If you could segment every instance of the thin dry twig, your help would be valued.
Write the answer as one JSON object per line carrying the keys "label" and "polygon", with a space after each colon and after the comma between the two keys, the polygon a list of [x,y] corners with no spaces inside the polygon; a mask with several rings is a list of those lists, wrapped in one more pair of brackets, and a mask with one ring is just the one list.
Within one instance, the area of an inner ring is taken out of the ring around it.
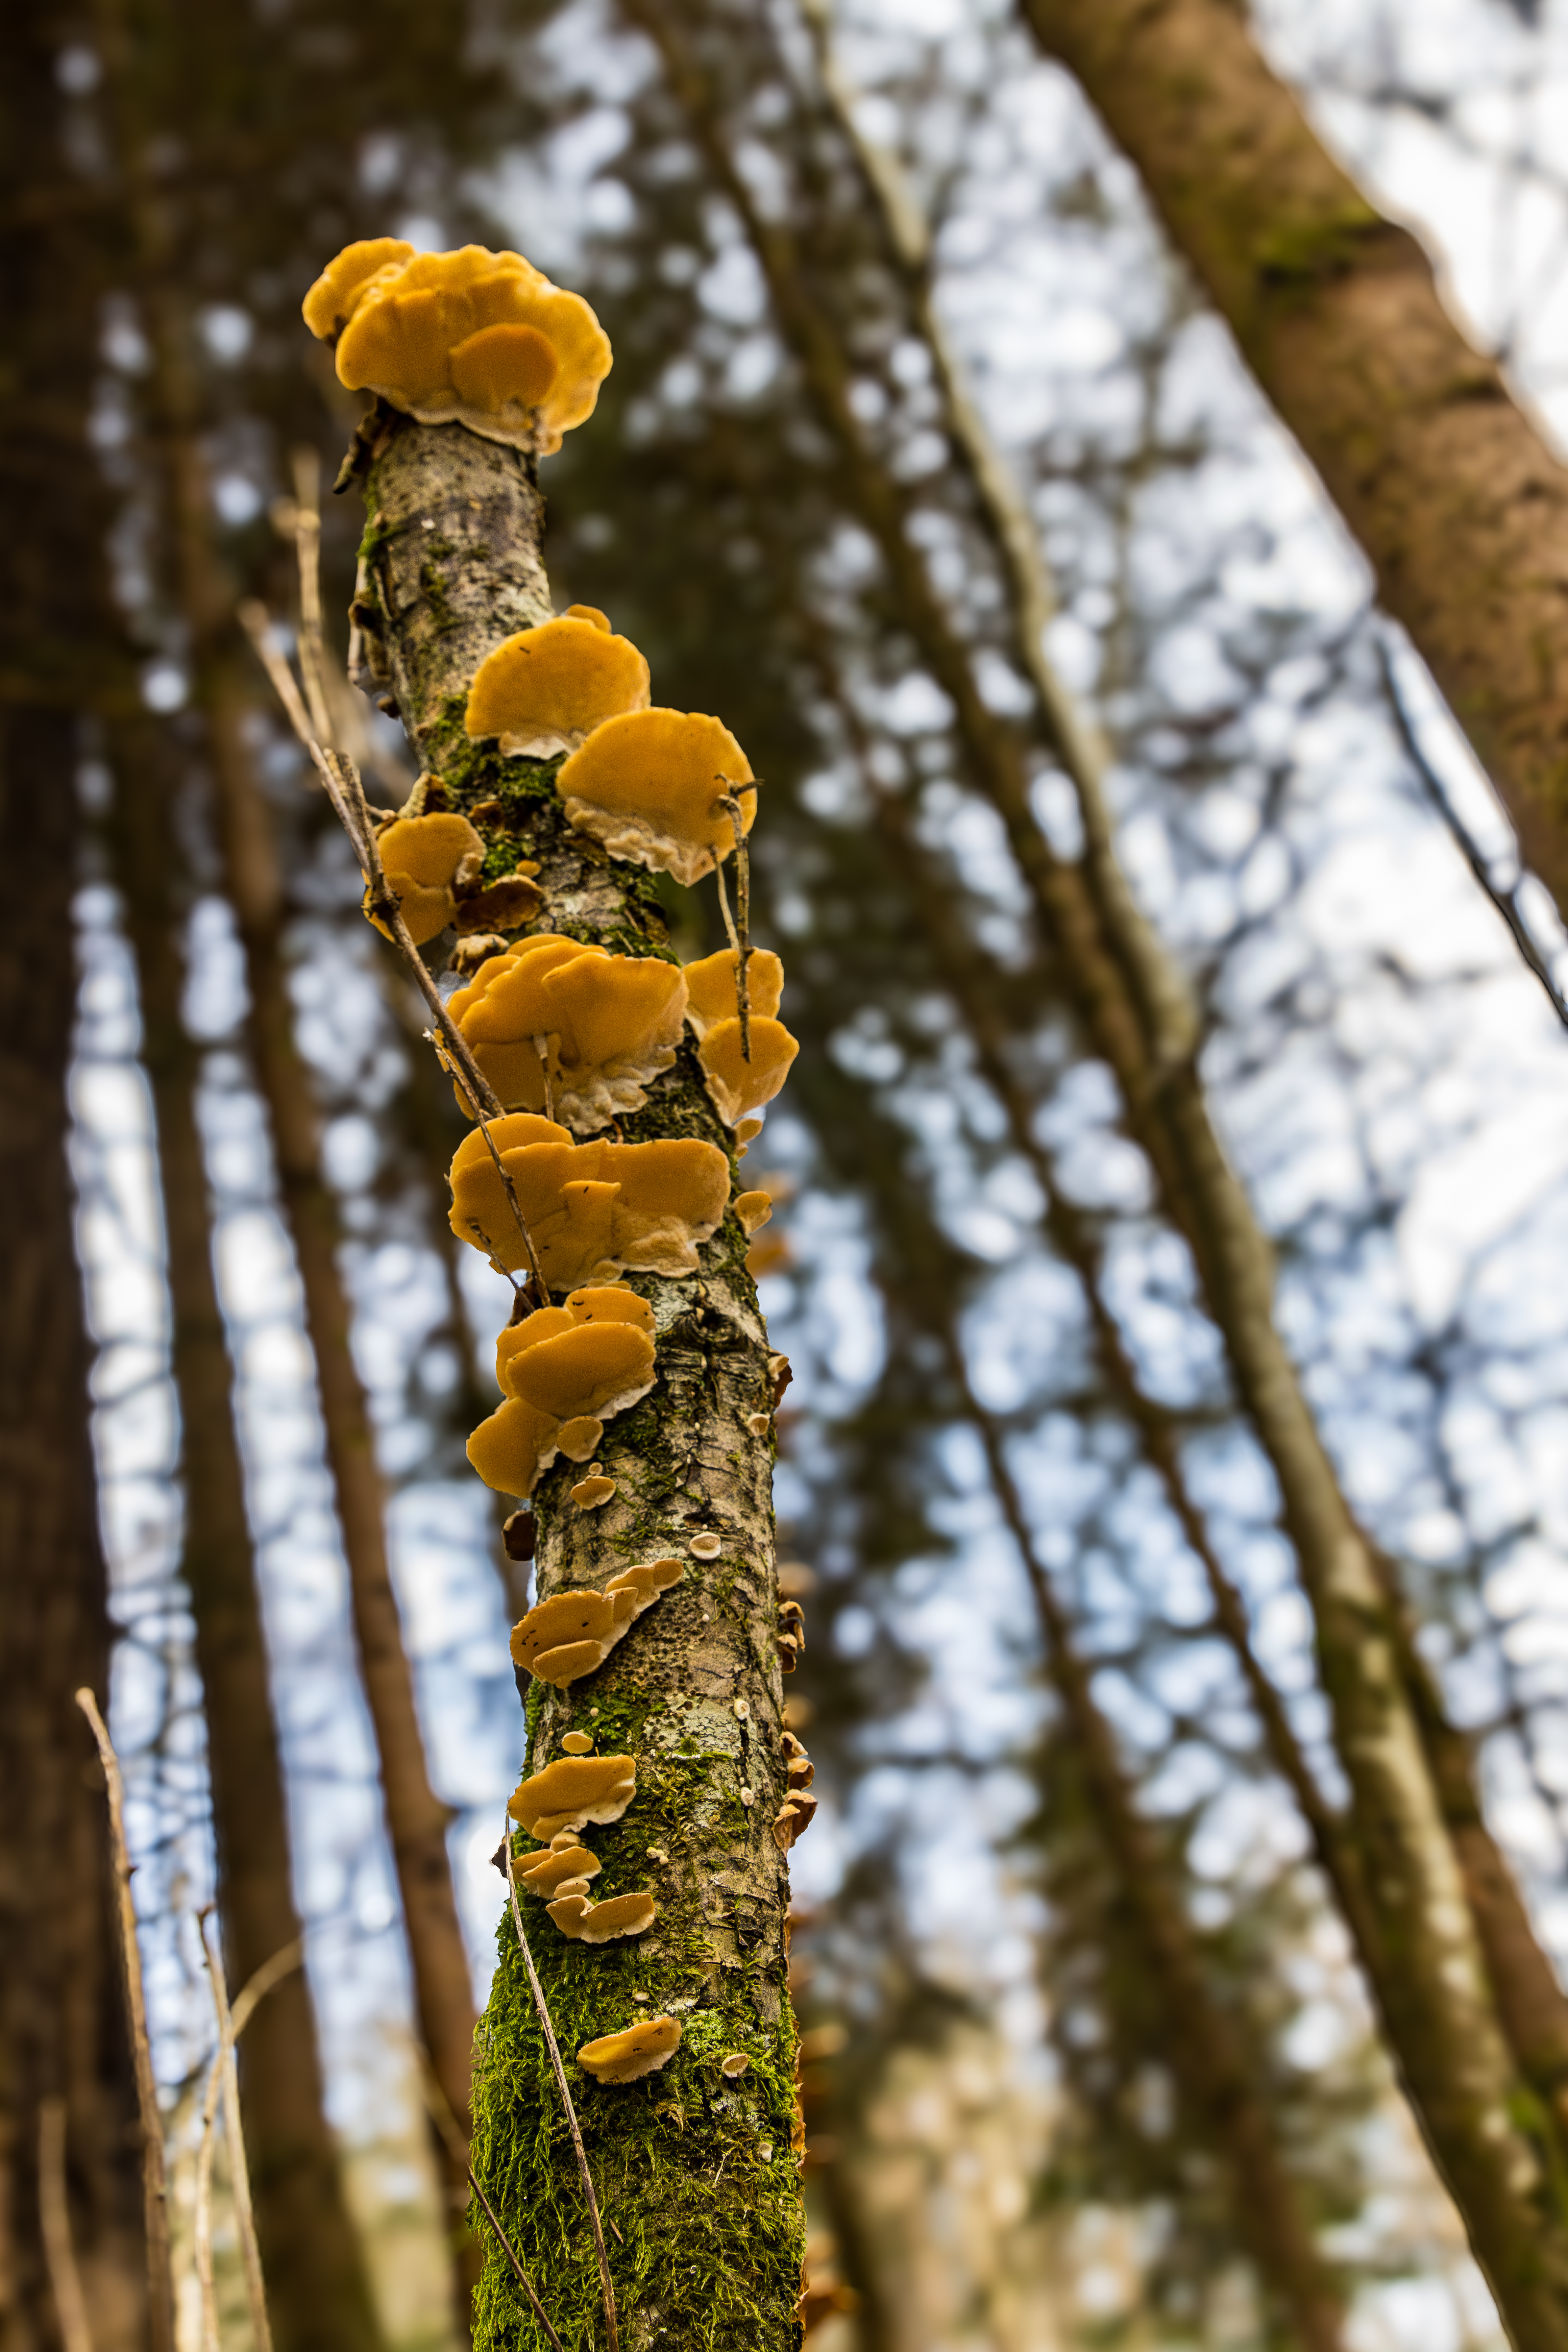
{"label": "thin dry twig", "polygon": [[486,1139],[524,1244],[527,1260],[543,1302],[549,1292],[533,1240],[512,1183],[489,1132],[489,1121],[504,1114],[502,1106],[480,1071],[468,1044],[448,1012],[402,917],[399,900],[387,883],[376,844],[376,832],[355,763],[342,753],[324,750],[316,738],[289,669],[276,644],[269,614],[257,600],[247,600],[239,615],[300,741],[314,764],[367,879],[366,908],[386,929],[431,1013],[447,1057],[455,1064]]}
{"label": "thin dry twig", "polygon": [[320,578],[321,517],[319,457],[314,450],[301,447],[294,452],[295,492],[293,520],[300,591],[300,666],[314,733],[324,746],[333,736],[326,685],[327,668]]}
{"label": "thin dry twig", "polygon": [[1387,644],[1378,632],[1373,641],[1398,739],[1424,790],[1444,821],[1478,884],[1507,926],[1523,962],[1540,984],[1560,1021],[1568,1028],[1568,1003],[1531,931],[1519,902],[1526,875],[1522,868],[1511,886],[1502,886],[1493,878],[1491,865],[1455,806],[1440,776],[1424,751],[1402,693]]}
{"label": "thin dry twig", "polygon": [[[549,1304],[549,1288],[512,1180],[492,1135],[490,1118],[482,1115],[467,1084],[466,1075],[454,1070],[443,1039],[426,1029],[423,1037],[432,1045],[445,1072],[468,1097],[468,1112],[483,1137],[500,1182],[525,1245],[532,1285],[537,1293],[537,1305]],[[493,1265],[503,1272],[492,1244],[475,1221],[473,1229],[479,1234]]]}
{"label": "thin dry twig", "polygon": [[512,1844],[512,1826],[509,1816],[505,1825],[502,1843],[511,1913],[531,1989],[570,2128],[595,2242],[609,2342],[609,2352],[618,2352],[618,2330],[616,2305],[599,2210],[581,2132],[549,2011],[523,1927],[516,1885]]}
{"label": "thin dry twig", "polygon": [[737,957],[737,1005],[742,1061],[751,1061],[750,1038],[749,966],[751,955],[749,849],[743,827],[743,815],[739,793],[727,778],[717,779],[726,787],[720,799],[731,822],[736,866],[736,913],[731,917],[721,859],[714,858],[721,912]]}
{"label": "thin dry twig", "polygon": [[219,2032],[218,2062],[222,2068],[222,2094],[229,2156],[231,2186],[242,2250],[251,2321],[258,2352],[272,2352],[272,2342],[241,2122],[237,2073],[235,2058],[236,2030],[229,2004],[222,1961],[210,1927],[211,1910],[204,1910],[197,1916]]}
{"label": "thin dry twig", "polygon": [[174,2352],[174,2302],[163,2128],[148,2033],[135,1912],[131,1891],[132,1871],[124,1828],[123,1783],[117,1755],[92,1691],[83,1685],[73,1696],[92,1730],[105,1777],[109,1805],[119,1948],[131,2029],[142,2145],[142,2160],[149,2296],[148,2326],[151,2352]]}
{"label": "thin dry twig", "polygon": [[224,2071],[224,2054],[220,2047],[210,2066],[203,2105],[197,2159],[194,2226],[194,2250],[200,2300],[200,2326],[202,2352],[221,2352],[213,2249],[212,2221],[212,2183],[216,2115],[221,2096]]}
{"label": "thin dry twig", "polygon": [[38,2188],[40,2230],[51,2292],[65,2352],[95,2352],[71,2236],[66,2168],[67,2106],[64,2099],[53,2095],[41,2101],[39,2110]]}
{"label": "thin dry twig", "polygon": [[[260,2001],[272,1988],[303,1961],[303,1937],[296,1937],[256,1970],[230,2010],[226,2041],[220,2018],[219,2042],[209,2074],[202,2112],[202,2128],[198,2152],[194,2229],[195,2265],[200,2293],[203,2352],[220,2352],[212,2238],[212,2176],[217,2108],[222,2096],[232,2050]],[[203,1914],[204,1950],[211,1969],[212,1958],[207,1949]]]}

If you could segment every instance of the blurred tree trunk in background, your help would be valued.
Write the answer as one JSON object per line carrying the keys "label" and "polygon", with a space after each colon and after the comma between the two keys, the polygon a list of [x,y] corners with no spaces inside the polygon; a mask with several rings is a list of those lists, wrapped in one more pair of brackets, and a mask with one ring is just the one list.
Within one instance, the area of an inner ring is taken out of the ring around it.
{"label": "blurred tree trunk in background", "polygon": [[1294,96],[1268,68],[1234,0],[1023,0],[1023,13],[1045,50],[1068,68],[1138,170],[1155,211],[1232,331],[1264,391],[1312,463],[1372,563],[1383,605],[1407,628],[1507,806],[1529,861],[1568,916],[1568,474],[1511,398],[1497,364],[1474,351],[1442,303],[1426,255],[1411,233],[1381,216],[1321,145]]}
{"label": "blurred tree trunk in background", "polygon": [[[173,1326],[172,1371],[179,1405],[184,1511],[181,1565],[194,1618],[195,1657],[204,1694],[226,1964],[235,1990],[302,1932],[292,1888],[288,1812],[234,1405],[233,1377],[215,1275],[209,1194],[195,1102],[201,1055],[181,1020],[184,966],[178,940],[186,898],[175,814],[179,751],[167,727],[148,716],[112,729],[114,867],[139,978],[143,1058],[153,1102]],[[313,2011],[305,1972],[294,1969],[261,2002],[240,2046],[241,2105],[269,2301],[279,2352],[373,2352],[380,2340],[360,2245],[345,2203],[337,2149],[326,2117]]]}
{"label": "blurred tree trunk in background", "polygon": [[128,2352],[143,2338],[145,2286],[137,2107],[114,1945],[103,1781],[72,1692],[85,1683],[107,1704],[111,1635],[89,1425],[88,1342],[73,1233],[66,1082],[75,1005],[72,908],[79,845],[75,770],[84,752],[81,720],[102,695],[134,693],[108,605],[102,541],[109,511],[86,439],[104,259],[101,213],[61,153],[63,99],[53,69],[60,32],[37,10],[13,11],[0,93],[0,308],[7,325],[0,396],[0,2341],[12,2352],[55,2346],[58,2326],[38,2223],[39,2103],[63,2100],[68,2221],[98,2352]]}
{"label": "blurred tree trunk in background", "polygon": [[[267,1113],[286,1224],[300,1273],[333,1494],[346,1562],[358,1660],[376,1747],[386,1824],[400,1895],[420,2035],[439,2095],[466,2135],[475,2007],[446,1842],[450,1812],[433,1790],[388,1562],[384,1494],[365,1394],[353,1357],[350,1305],[337,1258],[342,1237],[336,1202],[321,1165],[319,1123],[308,1074],[296,1048],[284,943],[284,898],[274,819],[260,787],[247,727],[264,681],[237,621],[235,587],[215,543],[216,515],[203,429],[212,425],[189,284],[199,198],[192,190],[162,184],[155,165],[156,142],[175,133],[167,63],[189,31],[178,6],[126,7],[107,0],[100,11],[119,173],[126,194],[134,267],[129,272],[152,352],[144,395],[150,498],[158,515],[158,584],[178,621],[210,766],[222,889],[234,911],[250,1004],[242,1037]],[[436,2157],[446,2181],[458,2316],[465,2328],[479,2254],[465,2223],[468,2180],[437,2133]],[[222,83],[199,90],[203,108],[231,98]]]}
{"label": "blurred tree trunk in background", "polygon": [[[1366,1901],[1351,1918],[1404,2083],[1517,2342],[1542,2352],[1568,2347],[1568,2241],[1552,2184],[1561,2166],[1559,2117],[1521,2082],[1503,2031],[1413,1696],[1405,1681],[1394,1612],[1371,1548],[1355,1522],[1273,1318],[1273,1255],[1212,1125],[1192,1029],[1171,1016],[1181,997],[1161,942],[1135,912],[1107,855],[1076,861],[1057,853],[1029,798],[1027,741],[1061,751],[1048,711],[1027,734],[988,704],[959,615],[936,587],[914,517],[922,493],[889,468],[855,406],[855,352],[844,323],[860,305],[847,275],[823,270],[824,235],[809,238],[776,202],[764,209],[738,163],[727,103],[738,60],[724,47],[720,18],[677,20],[663,0],[623,0],[624,14],[657,42],[678,113],[750,242],[816,417],[835,449],[844,501],[878,549],[887,599],[955,710],[954,730],[971,784],[994,806],[1032,911],[1047,982],[1037,1009],[1068,1008],[1084,1051],[1101,1058],[1117,1079],[1126,1131],[1144,1152],[1164,1215],[1192,1249],[1205,1304],[1226,1345],[1237,1394],[1279,1481],[1283,1518],[1311,1605],[1337,1748],[1352,1797],[1342,1833],[1354,1845]],[[973,466],[949,402],[943,420],[961,462]],[[1077,774],[1091,843],[1099,815]],[[1001,536],[983,494],[979,509],[992,541]]]}

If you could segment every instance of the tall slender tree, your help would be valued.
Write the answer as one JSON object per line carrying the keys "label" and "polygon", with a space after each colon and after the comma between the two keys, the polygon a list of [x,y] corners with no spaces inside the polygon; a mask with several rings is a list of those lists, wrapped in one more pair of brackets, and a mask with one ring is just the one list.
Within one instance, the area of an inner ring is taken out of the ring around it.
{"label": "tall slender tree", "polygon": [[1272,1256],[1212,1125],[1196,1061],[1196,1040],[1179,1024],[1180,992],[1150,986],[1162,963],[1145,926],[1128,931],[1129,900],[1107,905],[1104,862],[1066,860],[1055,851],[1031,803],[1021,736],[986,700],[971,649],[937,592],[911,520],[915,495],[879,455],[855,406],[850,344],[786,216],[762,203],[735,159],[713,26],[679,26],[658,0],[625,0],[626,13],[657,43],[680,117],[750,241],[818,422],[833,446],[844,496],[879,552],[882,592],[951,703],[970,780],[994,803],[1036,919],[1053,983],[1118,1083],[1128,1129],[1146,1154],[1167,1215],[1192,1247],[1206,1303],[1224,1339],[1237,1388],[1280,1481],[1284,1517],[1310,1602],[1340,1758],[1348,1780],[1376,1943],[1364,1956],[1413,2105],[1517,2342],[1554,2347],[1568,2340],[1568,2248],[1552,2185],[1558,2161],[1556,2117],[1530,2094],[1506,2038],[1401,1655],[1398,1626],[1377,1558],[1350,1511],[1272,1318]]}
{"label": "tall slender tree", "polygon": [[132,697],[135,685],[112,622],[103,554],[106,502],[90,460],[86,424],[109,239],[101,190],[69,164],[63,134],[69,99],[57,70],[74,27],[68,17],[27,10],[12,21],[0,93],[0,298],[8,323],[8,363],[0,384],[0,1189],[7,1207],[0,1244],[0,1772],[6,1792],[0,1838],[0,2339],[24,2352],[57,2342],[55,2292],[40,2225],[39,2127],[45,2101],[63,2101],[64,2214],[100,2352],[131,2352],[146,2325],[137,2106],[114,1953],[106,1809],[73,1691],[85,1683],[106,1700],[112,1642],[89,1424],[88,1341],[73,1234],[67,1082],[75,997],[72,910],[79,845],[74,772],[88,751],[82,725],[105,702]]}
{"label": "tall slender tree", "polygon": [[[153,1105],[173,1329],[172,1372],[180,1414],[184,1516],[180,1568],[192,1606],[195,1661],[203,1685],[226,1963],[237,1987],[302,1934],[292,1883],[287,1802],[234,1402],[233,1373],[214,1269],[210,1197],[195,1103],[201,1055],[181,1017],[185,972],[179,940],[187,901],[175,814],[182,766],[166,732],[151,715],[116,722],[109,734],[116,789],[111,827],[114,871],[137,969],[144,1065]],[[294,1969],[261,2002],[240,2046],[241,2096],[260,2243],[276,2336],[283,2347],[376,2347],[381,2334],[324,2105],[322,2073],[308,1980]]]}
{"label": "tall slender tree", "polygon": [[1319,142],[1295,95],[1270,69],[1240,11],[1224,0],[1173,0],[1152,9],[1134,0],[1022,0],[1022,15],[1045,51],[1068,68],[1134,166],[1173,243],[1195,273],[1279,415],[1299,441],[1373,565],[1384,605],[1410,633],[1509,809],[1526,856],[1568,913],[1568,474],[1511,394],[1496,362],[1472,347],[1440,299],[1430,261],[1412,232],[1382,215]]}

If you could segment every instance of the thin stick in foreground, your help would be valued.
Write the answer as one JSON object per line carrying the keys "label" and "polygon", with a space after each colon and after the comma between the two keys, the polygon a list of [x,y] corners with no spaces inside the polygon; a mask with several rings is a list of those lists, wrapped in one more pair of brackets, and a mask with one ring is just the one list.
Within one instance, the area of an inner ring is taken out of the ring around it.
{"label": "thin stick in foreground", "polygon": [[199,1924],[218,2028],[226,2133],[229,2148],[231,2186],[242,2250],[251,2321],[258,2352],[272,2352],[272,2343],[241,2123],[237,2070],[235,2056],[236,2030],[229,2005],[222,1961],[210,1924],[210,1910],[199,1914]]}
{"label": "thin stick in foreground", "polygon": [[442,1045],[460,1072],[462,1087],[480,1114],[479,1120],[521,1238],[541,1301],[549,1297],[541,1265],[511,1179],[489,1132],[489,1120],[502,1115],[502,1105],[479,1069],[468,1043],[453,1021],[402,917],[399,900],[387,883],[376,845],[376,835],[356,765],[343,754],[323,749],[315,737],[293,678],[274,640],[271,621],[264,607],[252,599],[241,607],[241,618],[297,735],[312,760],[368,881],[366,908],[385,928],[432,1014]]}
{"label": "thin stick in foreground", "polygon": [[598,2205],[581,2132],[549,2011],[523,1927],[517,1890],[512,1849],[512,1825],[509,1815],[505,1826],[502,1847],[511,1914],[532,1996],[571,2131],[595,2242],[609,2340],[609,2352],[618,2352],[618,2330],[615,2299]]}
{"label": "thin stick in foreground", "polygon": [[174,2352],[174,2301],[163,2127],[148,2034],[135,1912],[131,1892],[132,1871],[124,1828],[123,1785],[118,1758],[92,1691],[85,1686],[75,1691],[75,1700],[92,1730],[104,1773],[108,1796],[120,1955],[128,2008],[142,2140],[142,2174],[149,2294],[148,2333],[152,2352]]}
{"label": "thin stick in foreground", "polygon": [[95,2352],[71,2236],[66,2169],[67,2108],[64,2099],[47,2096],[39,2106],[38,2195],[40,2227],[48,2276],[65,2352]]}

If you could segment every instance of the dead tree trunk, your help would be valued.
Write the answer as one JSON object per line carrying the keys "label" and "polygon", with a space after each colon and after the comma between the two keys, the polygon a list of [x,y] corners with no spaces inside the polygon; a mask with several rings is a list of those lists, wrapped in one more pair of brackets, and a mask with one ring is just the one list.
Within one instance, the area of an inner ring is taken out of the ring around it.
{"label": "dead tree trunk", "polygon": [[[232,1373],[213,1266],[208,1192],[195,1098],[198,1055],[179,1014],[184,969],[176,940],[178,850],[172,814],[171,746],[150,719],[114,729],[116,873],[137,965],[143,1034],[142,1056],[153,1100],[173,1322],[173,1373],[180,1409],[184,1507],[182,1568],[193,1611],[195,1656],[204,1693],[226,1970],[237,1988],[301,1932],[292,1890],[287,1805],[232,1394]],[[304,1972],[287,1974],[258,2009],[240,2046],[242,2110],[269,2304],[279,2352],[375,2352],[381,2336],[325,2111],[314,2017]]]}
{"label": "dead tree trunk", "polygon": [[[783,2352],[794,2344],[804,2231],[795,2135],[795,2031],[785,1984],[786,1864],[770,1830],[785,1789],[771,1488],[773,1374],[738,1220],[728,1214],[689,1277],[624,1276],[654,1308],[657,1386],[606,1429],[597,1456],[616,1492],[602,1508],[578,1508],[569,1491],[583,1473],[564,1461],[544,1473],[534,1494],[538,1594],[596,1584],[624,1567],[674,1557],[685,1574],[595,1672],[561,1690],[534,1683],[526,1706],[528,1769],[543,1768],[573,1728],[637,1760],[636,1801],[596,1841],[595,1896],[647,1888],[658,1910],[647,1934],[594,1948],[558,1935],[534,1895],[522,1894],[524,1919],[571,2078],[601,2204],[626,2347],[694,2341],[739,2352]],[[567,826],[551,764],[503,759],[464,735],[463,703],[479,661],[509,634],[549,617],[541,503],[529,459],[463,429],[393,420],[368,478],[366,628],[374,630],[420,765],[478,828],[489,851],[537,860],[545,929],[639,955],[671,955],[652,879]],[[510,1922],[504,1923],[499,1970],[479,2036],[474,2099],[475,2167],[564,2339],[603,2338],[595,2258],[574,2157]],[[678,1134],[729,1148],[689,1046],[620,1128],[627,1142]],[[663,2071],[621,2085],[596,2083],[570,2063],[580,2044],[663,2012],[682,2025],[681,2045]],[[508,2266],[492,2246],[478,2305],[476,2343],[498,2349],[531,2328]]]}
{"label": "dead tree trunk", "polygon": [[1510,811],[1525,855],[1568,912],[1568,475],[1510,396],[1498,366],[1471,348],[1440,300],[1429,260],[1411,233],[1381,216],[1320,144],[1293,94],[1268,68],[1233,0],[1023,0],[1023,14],[1045,50],[1068,67],[1137,169],[1166,230],[1227,322],[1261,387],[1317,470],[1375,571],[1381,602],[1408,629]]}

